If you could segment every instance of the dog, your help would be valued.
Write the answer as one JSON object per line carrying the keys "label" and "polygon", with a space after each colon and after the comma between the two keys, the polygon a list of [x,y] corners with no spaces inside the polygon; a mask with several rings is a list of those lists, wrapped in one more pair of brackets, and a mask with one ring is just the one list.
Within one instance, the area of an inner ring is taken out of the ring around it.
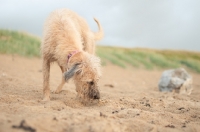
{"label": "dog", "polygon": [[44,32],[41,47],[42,60],[43,64],[42,63],[43,69],[43,101],[50,101],[50,89],[49,85],[50,69],[50,64],[53,62],[57,62],[62,72],[62,80],[60,84],[57,88],[54,93],[59,93],[62,89],[63,85],[70,79],[73,79],[75,84],[77,93],[77,97],[83,101],[92,100],[100,100],[100,94],[98,86],[98,82],[101,76],[101,62],[99,57],[95,56],[95,42],[103,38],[103,30],[101,25],[98,20],[94,18],[94,19],[98,26],[98,32],[92,32],[84,19],[74,12],[68,9],[59,9],[54,11],[53,11],[47,19],[44,26]]}

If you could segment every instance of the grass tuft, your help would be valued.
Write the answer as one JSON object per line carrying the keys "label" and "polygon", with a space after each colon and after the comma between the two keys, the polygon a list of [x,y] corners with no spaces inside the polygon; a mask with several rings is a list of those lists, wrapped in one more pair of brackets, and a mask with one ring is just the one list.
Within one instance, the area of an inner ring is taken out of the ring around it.
{"label": "grass tuft", "polygon": [[200,61],[198,61],[186,59],[187,60],[180,60],[179,62],[183,65],[184,65],[189,68],[192,69],[197,72],[200,73]]}

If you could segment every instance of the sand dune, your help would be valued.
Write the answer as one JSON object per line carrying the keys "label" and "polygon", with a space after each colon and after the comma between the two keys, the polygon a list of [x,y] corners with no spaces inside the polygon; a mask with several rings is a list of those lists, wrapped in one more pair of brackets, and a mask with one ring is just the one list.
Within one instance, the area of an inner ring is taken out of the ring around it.
{"label": "sand dune", "polygon": [[[24,131],[35,132],[75,132],[79,131],[84,132],[127,132],[131,131],[140,132],[148,131],[157,132],[157,131],[164,132],[172,131],[176,132],[181,131],[189,131],[196,132],[200,131],[200,74],[190,73],[193,77],[194,81],[194,90],[190,96],[175,94],[177,93],[160,93],[158,90],[157,84],[163,70],[152,71],[129,68],[123,69],[116,66],[110,65],[103,67],[103,76],[100,82],[101,99],[98,104],[90,106],[86,106],[80,103],[76,98],[75,86],[72,81],[65,85],[63,91],[59,94],[51,94],[51,101],[47,103],[42,103],[42,83],[41,60],[36,58],[25,58],[16,56],[4,55],[0,55],[0,132]],[[57,65],[53,63],[51,71],[51,78],[50,85],[52,91],[55,90],[61,80],[61,72]]]}

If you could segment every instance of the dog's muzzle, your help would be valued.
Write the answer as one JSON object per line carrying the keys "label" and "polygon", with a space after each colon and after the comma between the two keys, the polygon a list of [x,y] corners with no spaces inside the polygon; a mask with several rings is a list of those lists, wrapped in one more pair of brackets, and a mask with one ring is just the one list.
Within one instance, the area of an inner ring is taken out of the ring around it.
{"label": "dog's muzzle", "polygon": [[89,98],[94,99],[100,99],[100,95],[99,90],[95,89],[90,89],[89,92]]}

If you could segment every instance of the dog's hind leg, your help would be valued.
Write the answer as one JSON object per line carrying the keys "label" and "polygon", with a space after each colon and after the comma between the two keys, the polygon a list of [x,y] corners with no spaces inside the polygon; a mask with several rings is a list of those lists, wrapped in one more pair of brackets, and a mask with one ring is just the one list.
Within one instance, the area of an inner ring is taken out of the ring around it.
{"label": "dog's hind leg", "polygon": [[94,41],[90,38],[89,37],[85,37],[84,40],[84,45],[83,43],[84,49],[85,51],[91,54],[95,54],[95,45]]}
{"label": "dog's hind leg", "polygon": [[57,88],[55,92],[53,92],[57,94],[60,93],[65,83],[65,80],[63,74],[65,70],[64,69],[61,65],[60,67],[62,72],[62,80],[60,84]]}
{"label": "dog's hind leg", "polygon": [[50,91],[49,84],[50,70],[50,62],[48,60],[44,59],[43,60],[43,101],[49,101],[50,99]]}

